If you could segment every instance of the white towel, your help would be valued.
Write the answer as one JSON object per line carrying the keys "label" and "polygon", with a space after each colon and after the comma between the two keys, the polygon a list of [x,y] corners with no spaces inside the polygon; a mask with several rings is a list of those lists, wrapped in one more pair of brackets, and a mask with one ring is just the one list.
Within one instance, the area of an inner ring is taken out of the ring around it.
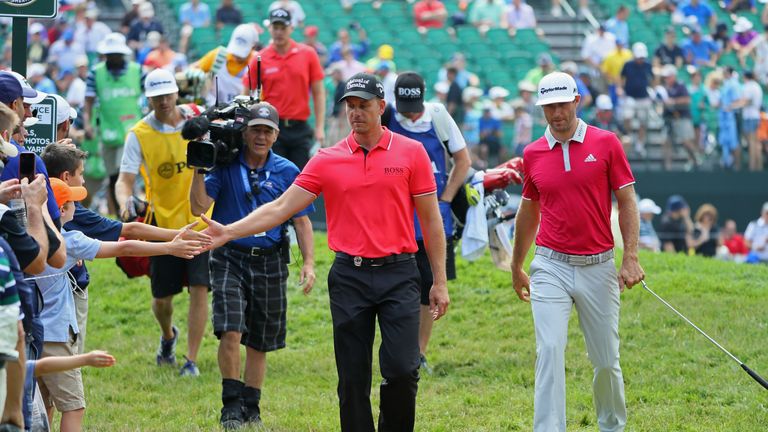
{"label": "white towel", "polygon": [[480,199],[478,204],[469,208],[467,212],[466,221],[462,235],[462,257],[470,261],[478,260],[484,253],[484,251],[489,242],[488,229],[486,215],[486,208],[484,202],[484,194],[483,179],[485,174],[482,170],[474,174],[471,181],[470,186],[476,189],[479,193]]}

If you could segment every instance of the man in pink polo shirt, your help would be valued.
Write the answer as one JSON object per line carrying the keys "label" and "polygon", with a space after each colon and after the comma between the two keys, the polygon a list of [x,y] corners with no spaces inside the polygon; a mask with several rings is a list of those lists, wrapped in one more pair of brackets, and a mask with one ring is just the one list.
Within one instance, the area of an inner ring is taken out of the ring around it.
{"label": "man in pink polo shirt", "polygon": [[[516,216],[512,271],[512,284],[519,298],[532,304],[537,350],[535,377],[534,432],[566,432],[564,357],[570,311],[575,303],[590,359],[594,368],[593,393],[599,431],[624,431],[626,416],[623,379],[619,362],[619,293],[626,287],[630,288],[645,277],[637,256],[639,220],[634,189],[634,179],[620,141],[613,133],[589,126],[575,115],[580,99],[574,79],[568,74],[554,71],[539,82],[537,105],[542,106],[548,125],[545,134],[525,148],[523,200]],[[615,195],[619,206],[619,222],[625,247],[621,268],[617,275],[614,261],[614,243],[610,228],[611,192]],[[530,279],[522,267],[535,236],[536,243],[535,255],[530,267]]]}
{"label": "man in pink polo shirt", "polygon": [[[418,336],[420,303],[419,275],[414,256],[417,249],[413,221],[414,210],[418,213],[433,277],[433,284],[430,293],[430,309],[435,320],[446,313],[449,303],[445,272],[446,252],[445,236],[437,201],[435,180],[428,155],[421,143],[392,132],[380,125],[385,106],[383,85],[375,76],[360,72],[347,80],[343,98],[352,132],[335,146],[323,149],[311,159],[287,191],[276,200],[259,208],[241,220],[225,226],[204,218],[209,227],[205,232],[213,238],[212,249],[234,239],[266,231],[290,218],[324,192],[329,248],[337,253],[328,277],[337,369],[341,430],[345,432],[366,432],[413,431],[418,380],[419,356]],[[380,389],[380,413],[377,429],[374,424],[370,401],[372,351],[377,316],[382,337],[379,360],[383,380]]]}

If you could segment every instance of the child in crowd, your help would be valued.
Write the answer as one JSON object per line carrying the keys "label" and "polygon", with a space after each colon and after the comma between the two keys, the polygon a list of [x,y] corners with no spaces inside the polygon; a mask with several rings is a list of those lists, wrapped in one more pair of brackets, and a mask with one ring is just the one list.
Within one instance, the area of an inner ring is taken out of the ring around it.
{"label": "child in crowd", "polygon": [[[36,279],[45,306],[40,313],[45,335],[42,358],[53,356],[72,356],[78,354],[76,344],[79,330],[77,325],[72,287],[76,282],[69,279],[67,271],[80,260],[92,260],[96,258],[111,258],[119,256],[143,256],[172,255],[183,258],[191,258],[199,253],[202,245],[199,241],[182,239],[183,230],[172,242],[153,243],[131,240],[119,242],[103,242],[92,239],[77,231],[61,231],[66,243],[67,261],[62,270],[48,266]],[[85,402],[81,375],[78,369],[43,376],[40,381],[41,395],[48,411],[49,423],[52,418],[54,404],[61,413],[61,430],[72,431],[81,430],[85,406]],[[84,187],[71,187],[65,182],[57,178],[50,178],[50,183],[58,206],[62,212],[61,221],[63,225],[72,220],[74,213],[74,202],[84,199],[88,194]],[[192,229],[194,223],[185,228]]]}

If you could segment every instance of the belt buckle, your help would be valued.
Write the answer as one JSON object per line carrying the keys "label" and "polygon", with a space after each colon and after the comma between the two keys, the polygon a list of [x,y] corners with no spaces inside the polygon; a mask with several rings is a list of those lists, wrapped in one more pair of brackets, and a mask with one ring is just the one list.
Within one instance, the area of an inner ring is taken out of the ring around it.
{"label": "belt buckle", "polygon": [[259,256],[260,248],[255,247],[251,247],[250,254],[250,256],[254,257]]}
{"label": "belt buckle", "polygon": [[358,256],[354,256],[356,257],[353,257],[353,263],[356,267],[360,267],[362,264],[362,257]]}

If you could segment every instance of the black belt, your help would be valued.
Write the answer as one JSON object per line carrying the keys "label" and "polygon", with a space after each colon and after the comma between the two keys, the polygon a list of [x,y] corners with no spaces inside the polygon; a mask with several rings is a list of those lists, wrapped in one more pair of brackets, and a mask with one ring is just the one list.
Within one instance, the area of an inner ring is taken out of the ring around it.
{"label": "black belt", "polygon": [[290,128],[296,126],[301,126],[307,123],[307,121],[305,120],[289,119],[280,119],[279,122],[279,126],[282,127]]}
{"label": "black belt", "polygon": [[354,256],[341,252],[336,252],[336,259],[352,263],[356,267],[366,266],[367,267],[375,267],[412,260],[414,259],[414,253],[407,253],[395,254],[377,258],[366,258],[359,256]]}
{"label": "black belt", "polygon": [[248,247],[242,246],[232,242],[226,244],[226,246],[237,251],[242,252],[251,256],[256,257],[269,256],[280,252],[283,248],[288,246],[288,241],[282,241],[272,246],[267,248],[252,247]]}

